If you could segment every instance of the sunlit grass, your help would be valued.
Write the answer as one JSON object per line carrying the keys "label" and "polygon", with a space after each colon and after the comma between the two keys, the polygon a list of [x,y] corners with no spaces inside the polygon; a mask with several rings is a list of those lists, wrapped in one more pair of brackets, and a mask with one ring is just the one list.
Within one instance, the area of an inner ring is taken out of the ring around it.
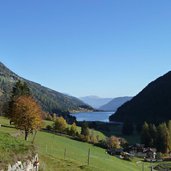
{"label": "sunlit grass", "polygon": [[32,145],[30,143],[23,141],[20,139],[13,137],[8,133],[4,133],[0,127],[0,169],[5,168],[9,163],[13,164],[15,162],[19,160],[23,160],[25,158],[32,156],[34,149]]}
{"label": "sunlit grass", "polygon": [[[106,153],[105,149],[100,148],[87,143],[76,141],[66,137],[59,136],[49,133],[39,131],[36,137],[35,142],[35,147],[38,152],[39,156],[40,164],[40,170],[43,171],[73,171],[79,171],[81,170],[92,171],[142,171],[142,164],[136,164],[137,160],[133,160],[132,162],[125,161],[120,159],[116,157],[111,156]],[[11,149],[16,150],[14,154],[22,154],[26,152],[27,148],[31,143],[32,139],[32,135],[29,136],[29,142],[24,142],[23,134],[16,139],[15,137],[11,137],[11,135],[17,135],[19,131],[13,128],[1,127],[0,129],[0,133],[2,136],[3,141],[2,142],[1,149],[8,149],[9,154],[12,154]],[[0,118],[0,123],[9,124],[9,121],[5,118]],[[90,163],[88,166],[88,151],[90,148]],[[146,163],[144,171],[151,171]],[[53,122],[44,121],[48,124]],[[10,156],[6,158],[10,161]],[[5,163],[3,158],[1,163]],[[6,140],[4,136],[8,136]],[[8,146],[6,143],[4,142],[8,142]]]}

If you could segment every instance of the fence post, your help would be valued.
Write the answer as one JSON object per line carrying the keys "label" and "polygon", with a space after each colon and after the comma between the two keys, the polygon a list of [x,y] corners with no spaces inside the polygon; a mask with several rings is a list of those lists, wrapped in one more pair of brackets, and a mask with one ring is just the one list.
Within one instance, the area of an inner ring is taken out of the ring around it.
{"label": "fence post", "polygon": [[46,154],[48,150],[47,144],[46,145]]}
{"label": "fence post", "polygon": [[66,158],[66,147],[64,150],[64,161]]}
{"label": "fence post", "polygon": [[151,171],[153,171],[153,166],[151,166]]}
{"label": "fence post", "polygon": [[88,154],[88,161],[87,162],[89,166],[90,163],[90,149],[89,147]]}
{"label": "fence post", "polygon": [[142,171],[144,171],[144,162],[142,162]]}

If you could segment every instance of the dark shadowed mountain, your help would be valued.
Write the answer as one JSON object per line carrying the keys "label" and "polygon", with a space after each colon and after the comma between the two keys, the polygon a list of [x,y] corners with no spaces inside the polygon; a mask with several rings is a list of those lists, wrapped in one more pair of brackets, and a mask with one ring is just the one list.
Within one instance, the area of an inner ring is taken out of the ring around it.
{"label": "dark shadowed mountain", "polygon": [[171,119],[171,71],[166,74],[160,77],[154,81],[152,82],[146,87],[137,95],[131,100],[122,105],[116,112],[114,115],[110,116],[110,121],[119,121],[121,122],[126,121],[130,121],[136,123],[141,123],[145,121],[149,122],[156,123],[162,122]]}
{"label": "dark shadowed mountain", "polygon": [[99,108],[99,110],[110,111],[114,111],[115,112],[118,108],[119,107],[125,103],[126,102],[132,99],[132,97],[124,96],[126,97],[118,97],[111,100],[111,101],[104,105]]}
{"label": "dark shadowed mountain", "polygon": [[93,108],[87,105],[79,99],[76,98],[71,96],[67,95],[61,93],[45,87],[39,84],[25,79],[19,76],[7,68],[4,64],[0,63],[0,107],[4,106],[4,105],[9,99],[11,95],[11,92],[12,88],[16,82],[16,81],[20,80],[25,81],[30,89],[32,94],[37,101],[45,111],[47,111],[51,113],[53,112],[60,113],[68,111],[79,110],[77,111],[88,110],[92,110]]}
{"label": "dark shadowed mountain", "polygon": [[97,96],[86,96],[84,97],[80,97],[80,98],[82,101],[96,109],[98,109],[98,108],[112,100],[112,98],[101,98]]}

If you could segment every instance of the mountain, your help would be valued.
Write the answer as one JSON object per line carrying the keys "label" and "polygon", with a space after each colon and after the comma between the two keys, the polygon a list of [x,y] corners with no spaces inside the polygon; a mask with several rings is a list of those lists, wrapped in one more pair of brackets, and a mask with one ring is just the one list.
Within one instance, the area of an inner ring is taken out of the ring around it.
{"label": "mountain", "polygon": [[170,119],[171,119],[171,71],[166,74],[153,81],[131,100],[127,102],[120,107],[118,109],[115,114],[109,117],[110,121],[121,121],[119,122],[130,121],[136,123],[142,123],[145,121],[153,123],[158,123],[166,121]]}
{"label": "mountain", "polygon": [[2,107],[9,99],[11,95],[11,91],[16,82],[19,80],[26,82],[33,96],[41,106],[43,110],[44,110],[51,113],[55,112],[56,113],[61,113],[76,110],[76,111],[85,110],[93,110],[93,108],[87,105],[79,99],[76,98],[53,90],[45,87],[39,84],[25,79],[19,76],[6,67],[3,63],[0,62],[0,107]]}
{"label": "mountain", "polygon": [[97,96],[87,96],[83,97],[80,97],[80,98],[82,101],[96,109],[97,109],[101,106],[107,103],[113,99],[111,98],[101,98]]}
{"label": "mountain", "polygon": [[132,97],[124,96],[126,97],[118,97],[111,100],[111,101],[104,105],[99,108],[99,110],[110,111],[114,111],[115,112],[118,108],[119,107],[125,103],[126,102],[132,99]]}

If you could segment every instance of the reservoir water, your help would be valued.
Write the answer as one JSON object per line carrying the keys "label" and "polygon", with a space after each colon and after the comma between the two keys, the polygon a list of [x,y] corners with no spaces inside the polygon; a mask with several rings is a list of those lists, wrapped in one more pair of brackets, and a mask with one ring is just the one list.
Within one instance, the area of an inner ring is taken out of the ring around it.
{"label": "reservoir water", "polygon": [[71,114],[71,115],[76,117],[77,121],[96,121],[109,122],[109,116],[115,112],[79,112],[81,113],[77,113]]}

